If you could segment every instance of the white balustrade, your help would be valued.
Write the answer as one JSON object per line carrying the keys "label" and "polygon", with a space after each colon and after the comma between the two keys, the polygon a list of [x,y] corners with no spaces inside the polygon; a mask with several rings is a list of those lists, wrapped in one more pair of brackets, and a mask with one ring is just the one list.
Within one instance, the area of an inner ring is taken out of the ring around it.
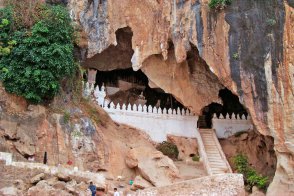
{"label": "white balustrade", "polygon": [[182,115],[185,115],[185,111],[183,107],[182,110]]}
{"label": "white balustrade", "polygon": [[143,107],[143,112],[146,113],[147,113],[147,106],[145,104]]}
{"label": "white balustrade", "polygon": [[142,112],[143,110],[142,105],[140,103],[138,106],[138,112]]}
{"label": "white balustrade", "polygon": [[153,113],[157,113],[157,109],[154,105],[153,109]]}
{"label": "white balustrade", "polygon": [[116,109],[119,110],[121,109],[119,102],[116,106]]}
{"label": "white balustrade", "polygon": [[124,110],[125,112],[126,108],[126,104],[123,104],[122,106],[122,110]]}
{"label": "white balustrade", "polygon": [[167,114],[167,109],[165,107],[163,110],[163,114]]}
{"label": "white balustrade", "polygon": [[152,106],[150,104],[148,107],[148,113],[152,113],[153,111],[152,110]]}
{"label": "white balustrade", "polygon": [[133,111],[138,111],[137,106],[135,103],[133,106]]}
{"label": "white balustrade", "polygon": [[127,111],[132,111],[131,104],[129,102],[127,109]]}
{"label": "white balustrade", "polygon": [[159,106],[158,110],[158,114],[162,114],[162,110]]}
{"label": "white balustrade", "polygon": [[216,130],[216,134],[218,138],[226,138],[238,132],[245,131],[252,129],[253,127],[249,115],[246,120],[244,113],[240,117],[240,115],[233,113],[231,116],[231,118],[229,118],[229,114],[224,115],[226,116],[225,118],[223,114],[218,115],[220,116],[218,118],[216,113],[213,115],[212,124],[212,128]]}

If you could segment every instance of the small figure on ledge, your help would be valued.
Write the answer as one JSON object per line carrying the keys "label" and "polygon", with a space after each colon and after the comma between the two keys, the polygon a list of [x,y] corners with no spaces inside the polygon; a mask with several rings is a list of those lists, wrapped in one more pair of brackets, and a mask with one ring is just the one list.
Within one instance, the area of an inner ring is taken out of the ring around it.
{"label": "small figure on ledge", "polygon": [[145,100],[145,96],[143,94],[143,90],[139,96],[139,99],[144,100]]}

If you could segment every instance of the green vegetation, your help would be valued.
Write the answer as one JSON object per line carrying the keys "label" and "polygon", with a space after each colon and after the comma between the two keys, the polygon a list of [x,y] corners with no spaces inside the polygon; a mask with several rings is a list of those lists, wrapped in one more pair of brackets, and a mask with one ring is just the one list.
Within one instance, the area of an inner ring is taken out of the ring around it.
{"label": "green vegetation", "polygon": [[198,162],[199,162],[200,158],[198,155],[194,155],[192,158],[193,161]]}
{"label": "green vegetation", "polygon": [[247,133],[249,131],[239,131],[241,132],[237,132],[233,135],[236,137],[240,137],[243,133]]}
{"label": "green vegetation", "polygon": [[237,60],[239,59],[239,54],[238,53],[234,53],[233,56],[234,59]]}
{"label": "green vegetation", "polygon": [[156,149],[160,151],[165,155],[172,159],[174,159],[174,160],[178,158],[179,153],[178,149],[176,145],[172,143],[164,141],[164,142],[161,143],[157,145]]}
{"label": "green vegetation", "polygon": [[252,167],[250,167],[246,156],[241,154],[238,155],[237,155],[233,158],[233,162],[238,172],[243,174],[244,178],[245,184],[249,185],[250,189],[254,186],[256,186],[260,189],[266,190],[265,189],[267,188],[268,184],[268,178],[258,174],[257,173]]}
{"label": "green vegetation", "polygon": [[65,111],[63,115],[63,119],[65,124],[66,124],[70,121],[71,117],[69,112]]}
{"label": "green vegetation", "polygon": [[75,65],[73,55],[74,29],[67,11],[64,7],[58,6],[49,6],[41,4],[36,4],[36,6],[29,9],[36,9],[32,11],[25,10],[25,13],[38,13],[32,17],[33,24],[27,23],[28,19],[19,17],[16,11],[20,9],[19,4],[24,2],[17,3],[17,1],[10,7],[0,9],[0,21],[2,21],[0,27],[1,31],[0,36],[1,57],[0,62],[0,79],[3,83],[5,88],[8,92],[22,96],[32,103],[38,103],[52,100],[59,90],[61,80],[73,74],[76,66]]}
{"label": "green vegetation", "polygon": [[275,19],[272,19],[270,18],[266,20],[267,25],[272,26],[273,26],[277,23]]}
{"label": "green vegetation", "polygon": [[74,129],[71,134],[72,134],[73,137],[78,138],[82,136],[82,133],[78,130]]}
{"label": "green vegetation", "polygon": [[209,4],[208,4],[211,9],[215,9],[218,10],[223,9],[232,3],[232,0],[210,0]]}

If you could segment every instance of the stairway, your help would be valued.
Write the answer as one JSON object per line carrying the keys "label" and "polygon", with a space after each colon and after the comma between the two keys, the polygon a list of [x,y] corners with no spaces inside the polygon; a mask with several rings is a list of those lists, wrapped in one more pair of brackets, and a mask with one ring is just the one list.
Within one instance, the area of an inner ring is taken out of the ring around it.
{"label": "stairway", "polygon": [[209,166],[211,170],[211,174],[232,173],[229,163],[228,163],[224,154],[217,138],[214,130],[212,129],[199,129],[199,130],[204,146],[208,161]]}

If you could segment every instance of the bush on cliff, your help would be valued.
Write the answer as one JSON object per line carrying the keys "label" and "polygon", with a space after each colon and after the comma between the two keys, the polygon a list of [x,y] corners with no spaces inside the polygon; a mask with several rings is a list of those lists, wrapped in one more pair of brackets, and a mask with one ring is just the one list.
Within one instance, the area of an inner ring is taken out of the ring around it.
{"label": "bush on cliff", "polygon": [[74,63],[73,52],[74,30],[71,24],[70,18],[66,9],[60,6],[49,6],[43,5],[39,18],[35,18],[35,24],[28,28],[24,28],[19,21],[15,27],[14,17],[8,17],[15,15],[14,11],[14,7],[0,9],[0,21],[4,21],[8,20],[9,24],[5,26],[5,31],[1,32],[0,36],[0,40],[10,40],[11,44],[9,53],[5,55],[1,55],[0,64],[0,77],[7,91],[24,97],[31,102],[36,103],[44,102],[50,100],[55,96],[59,89],[60,81],[65,77],[74,73],[75,64]]}
{"label": "bush on cliff", "polygon": [[232,3],[232,0],[210,0],[209,4],[208,4],[211,9],[218,9],[216,10],[224,9],[224,8]]}
{"label": "bush on cliff", "polygon": [[241,154],[239,154],[234,157],[233,158],[233,162],[238,172],[243,174],[245,183],[246,184],[248,185],[250,189],[254,186],[256,186],[260,189],[266,189],[266,188],[268,184],[268,178],[258,174],[252,167],[250,167],[246,156]]}
{"label": "bush on cliff", "polygon": [[164,141],[164,142],[161,143],[157,145],[156,149],[159,151],[160,151],[165,155],[172,159],[174,159],[174,160],[178,158],[179,153],[178,149],[176,145],[172,143]]}

